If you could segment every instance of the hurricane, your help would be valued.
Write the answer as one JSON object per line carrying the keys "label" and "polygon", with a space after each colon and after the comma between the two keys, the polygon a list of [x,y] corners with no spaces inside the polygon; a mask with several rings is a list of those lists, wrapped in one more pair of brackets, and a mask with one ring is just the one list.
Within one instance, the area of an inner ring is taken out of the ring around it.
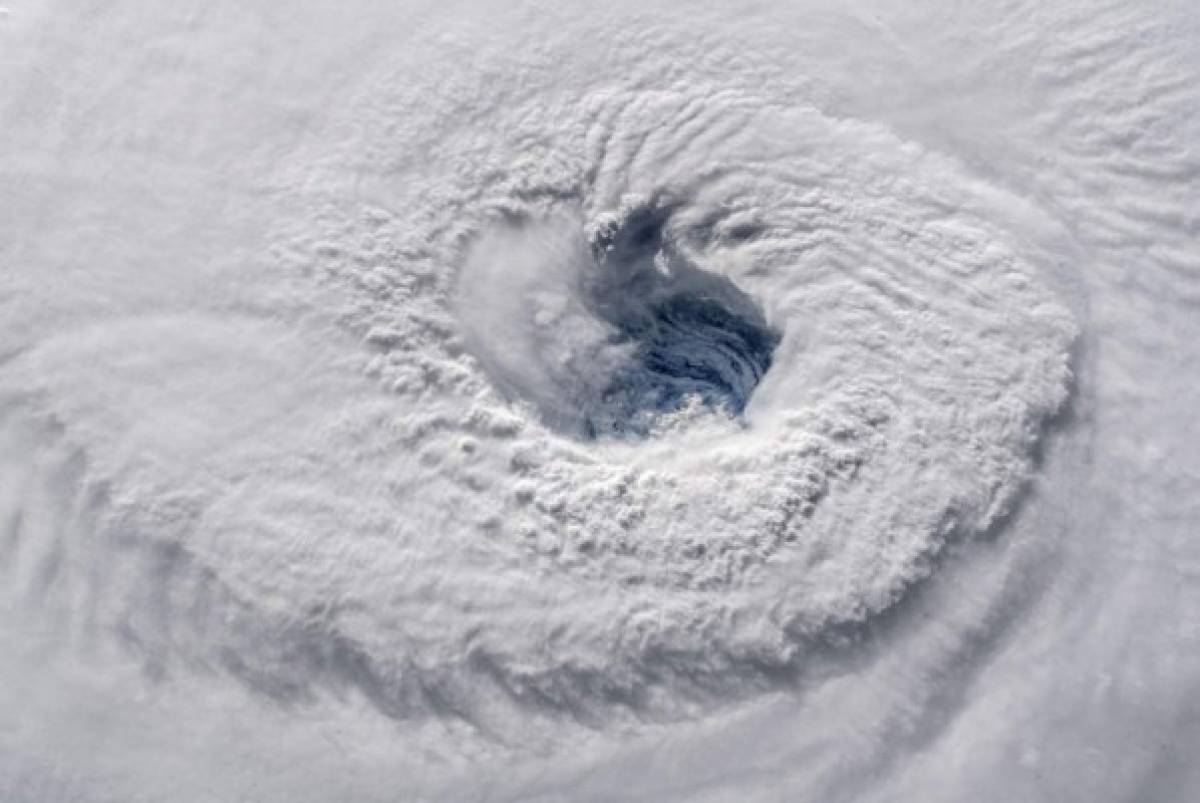
{"label": "hurricane", "polygon": [[524,3],[170,4],[57,1],[11,5],[0,21],[0,512],[0,799],[19,801],[913,800],[1188,801],[1200,792],[1200,748],[1196,426],[1200,211],[1200,24],[1186,3],[918,4]]}

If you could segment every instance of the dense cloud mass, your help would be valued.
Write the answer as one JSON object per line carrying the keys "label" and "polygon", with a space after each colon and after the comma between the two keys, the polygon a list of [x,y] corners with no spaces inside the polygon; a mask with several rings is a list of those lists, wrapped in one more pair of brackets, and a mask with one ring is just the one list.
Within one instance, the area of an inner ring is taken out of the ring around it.
{"label": "dense cloud mass", "polygon": [[1182,801],[1200,797],[1200,559],[1196,406],[1200,401],[1200,13],[1183,3],[799,3],[778,5],[512,3],[169,4],[49,0],[11,6],[0,18],[0,728],[0,799],[19,801],[451,800]]}

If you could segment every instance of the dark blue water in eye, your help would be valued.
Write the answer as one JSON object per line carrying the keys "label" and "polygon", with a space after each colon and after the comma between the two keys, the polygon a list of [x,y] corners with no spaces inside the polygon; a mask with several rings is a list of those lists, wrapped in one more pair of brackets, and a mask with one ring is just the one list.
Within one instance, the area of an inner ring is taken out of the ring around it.
{"label": "dark blue water in eye", "polygon": [[769,369],[780,336],[769,327],[759,306],[728,279],[696,268],[666,241],[664,231],[671,210],[655,209],[631,215],[621,227],[596,240],[594,251],[598,269],[595,279],[584,287],[592,311],[614,328],[614,342],[632,347],[633,359],[604,390],[597,404],[585,412],[585,433],[594,438],[607,434],[645,434],[660,415],[674,411],[693,399],[735,417],[741,415],[758,383]]}

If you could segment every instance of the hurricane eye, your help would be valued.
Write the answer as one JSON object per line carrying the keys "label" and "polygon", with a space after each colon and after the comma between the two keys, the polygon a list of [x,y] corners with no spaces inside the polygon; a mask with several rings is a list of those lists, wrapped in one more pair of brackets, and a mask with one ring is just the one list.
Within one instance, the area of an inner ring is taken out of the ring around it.
{"label": "hurricane eye", "polygon": [[613,341],[630,347],[631,358],[603,389],[603,403],[588,411],[595,432],[643,433],[659,415],[672,412],[693,401],[735,417],[744,413],[753,391],[770,367],[780,336],[767,323],[761,308],[729,279],[697,268],[661,237],[661,219],[646,221],[635,214],[629,222],[632,234],[615,240],[628,246],[606,251],[595,267],[594,277],[585,284],[585,302],[613,331]]}
{"label": "hurricane eye", "polygon": [[688,408],[736,419],[744,415],[756,387],[768,371],[781,336],[768,324],[762,308],[728,278],[700,268],[676,247],[668,233],[670,209],[651,207],[632,211],[588,240],[580,221],[573,219],[526,225],[483,240],[469,260],[460,288],[460,303],[472,311],[464,315],[473,349],[499,390],[513,399],[534,405],[544,423],[561,432],[585,440],[613,437],[645,437],[662,428],[666,418]]}

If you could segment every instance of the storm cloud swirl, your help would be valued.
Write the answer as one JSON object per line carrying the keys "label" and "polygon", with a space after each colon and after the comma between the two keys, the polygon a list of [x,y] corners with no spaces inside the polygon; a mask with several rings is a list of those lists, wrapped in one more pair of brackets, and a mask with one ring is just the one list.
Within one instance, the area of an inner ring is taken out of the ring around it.
{"label": "storm cloud swirl", "polygon": [[[810,645],[885,611],[932,569],[946,542],[981,534],[1009,511],[1025,481],[1044,424],[1067,398],[1073,323],[1002,228],[975,214],[954,163],[863,122],[830,119],[813,110],[715,86],[679,90],[611,90],[503,112],[484,149],[456,152],[454,136],[441,146],[462,177],[463,190],[427,214],[450,231],[391,232],[391,222],[369,224],[395,238],[438,245],[414,256],[420,280],[400,265],[365,270],[332,260],[370,299],[364,339],[378,351],[368,369],[394,393],[406,453],[431,455],[418,492],[397,497],[401,521],[438,521],[394,544],[404,588],[437,576],[416,622],[364,625],[393,648],[370,651],[372,670],[393,679],[396,707],[417,713],[435,683],[471,716],[502,699],[609,716],[613,705],[672,717],[696,704],[766,687],[801,664]],[[370,622],[388,605],[369,604],[362,615]]]}
{"label": "storm cloud swirl", "polygon": [[[1007,513],[1027,479],[1042,428],[1067,397],[1073,323],[1002,228],[972,213],[955,165],[881,128],[725,87],[695,85],[690,90],[613,87],[498,113],[481,148],[477,132],[434,120],[458,181],[426,197],[416,220],[368,212],[337,243],[297,241],[294,257],[348,299],[339,325],[363,338],[363,371],[388,391],[321,435],[320,459],[275,458],[285,442],[250,434],[189,493],[188,515],[166,517],[144,496],[171,479],[155,471],[120,505],[100,504],[88,525],[146,547],[115,559],[144,565],[108,574],[103,592],[147,601],[118,609],[123,633],[154,666],[169,666],[179,654],[223,666],[254,687],[288,699],[329,682],[354,684],[391,715],[419,719],[441,710],[502,732],[509,713],[534,706],[603,720],[624,711],[669,718],[763,689],[802,664],[810,646],[884,612],[930,572],[946,542],[981,534]],[[327,529],[361,534],[345,542],[319,535]],[[321,490],[331,482],[349,490],[339,498]]]}
{"label": "storm cloud swirl", "polygon": [[855,800],[964,800],[984,788],[1016,800],[1154,799],[1147,778],[1187,787],[1197,671],[1192,489],[1197,326],[1195,33],[1171,11],[1097,2],[976,6],[802,3],[764,7],[542,4],[422,4],[180,9],[122,0],[75,30],[52,3],[0,16],[14,81],[0,81],[0,198],[0,688],[0,798],[70,800],[76,779],[91,799],[365,799],[499,799],[678,798]]}

